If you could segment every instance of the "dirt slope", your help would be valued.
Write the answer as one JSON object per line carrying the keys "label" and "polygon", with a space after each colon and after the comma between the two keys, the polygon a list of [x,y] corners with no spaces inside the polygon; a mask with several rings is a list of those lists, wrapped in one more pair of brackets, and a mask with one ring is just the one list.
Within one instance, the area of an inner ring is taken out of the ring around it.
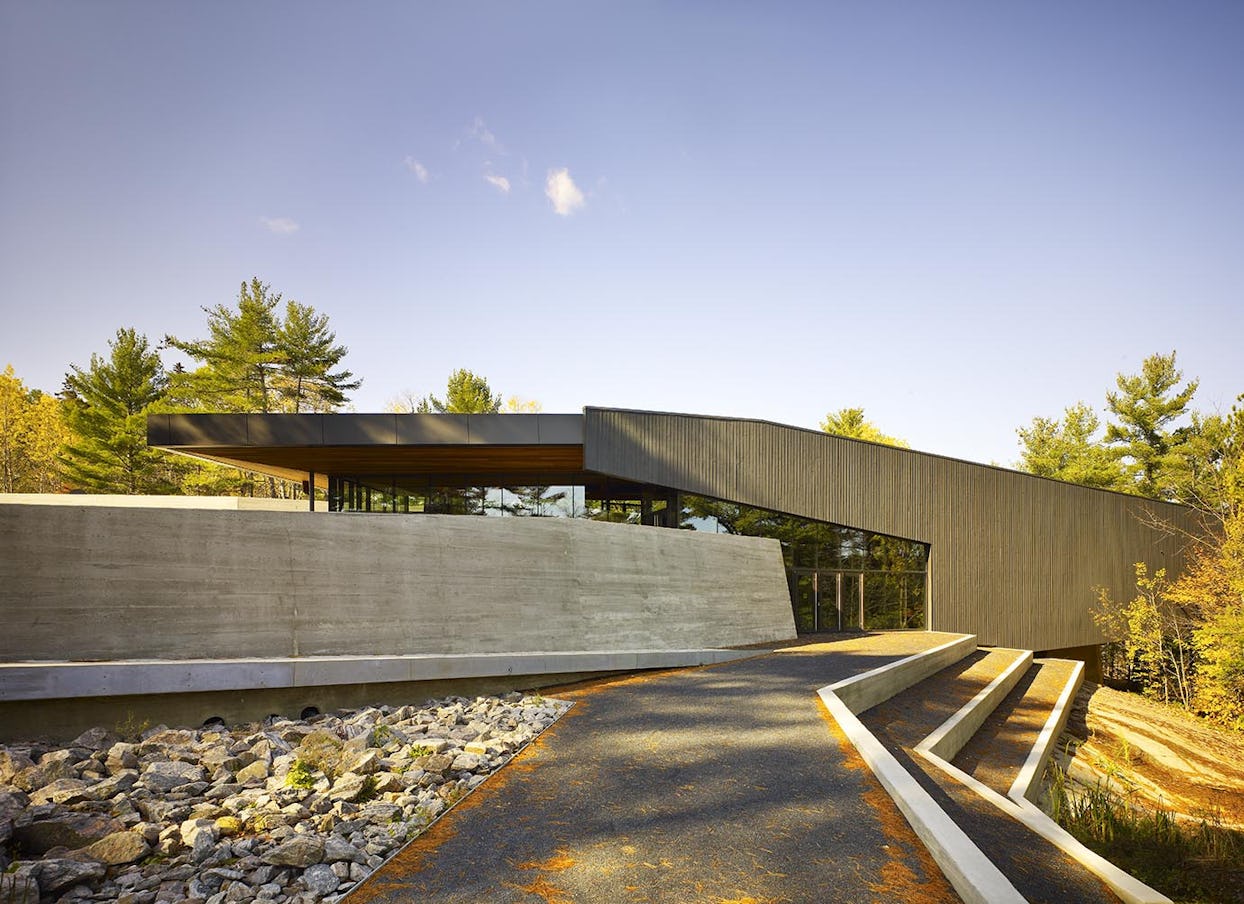
{"label": "dirt slope", "polygon": [[1134,695],[1087,683],[1078,696],[1066,732],[1079,742],[1073,761],[1073,774],[1085,769],[1114,777],[1149,802],[1191,817],[1215,816],[1225,825],[1244,826],[1244,734],[1214,727],[1181,710]]}

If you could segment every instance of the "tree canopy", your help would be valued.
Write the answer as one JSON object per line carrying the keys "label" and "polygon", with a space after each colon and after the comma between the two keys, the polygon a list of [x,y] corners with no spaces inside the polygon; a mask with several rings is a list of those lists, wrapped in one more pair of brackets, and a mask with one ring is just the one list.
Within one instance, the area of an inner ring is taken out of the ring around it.
{"label": "tree canopy", "polygon": [[66,418],[74,437],[65,445],[65,473],[73,484],[89,491],[107,493],[169,493],[175,488],[168,456],[146,447],[146,416],[162,400],[168,381],[158,354],[149,346],[147,338],[130,328],[122,328],[110,342],[108,358],[93,354],[86,369],[73,365],[65,378]]}
{"label": "tree canopy", "polygon": [[501,409],[501,395],[493,393],[486,378],[475,374],[467,369],[457,369],[449,376],[444,400],[430,393],[417,403],[416,410],[422,413],[454,413],[461,414],[498,413]]}
{"label": "tree canopy", "polygon": [[0,374],[0,493],[43,493],[56,492],[61,488],[62,478],[59,460],[60,449],[69,436],[63,419],[61,402],[51,395],[36,389],[28,389],[16,375],[10,364]]}
{"label": "tree canopy", "polygon": [[335,343],[335,335],[329,328],[327,315],[317,314],[313,308],[289,300],[282,316],[279,309],[283,296],[255,277],[241,285],[235,309],[221,304],[203,310],[208,316],[208,338],[201,340],[183,340],[167,335],[165,343],[202,363],[195,371],[174,374],[174,394],[184,405],[236,412],[273,412],[332,411],[349,401],[346,393],[362,385],[349,370],[337,369],[349,350]]}
{"label": "tree canopy", "polygon": [[1028,428],[1019,428],[1017,432],[1023,446],[1020,466],[1023,470],[1036,475],[1106,489],[1121,489],[1124,481],[1123,469],[1115,452],[1106,447],[1097,436],[1101,421],[1091,407],[1080,401],[1066,408],[1062,419],[1036,417]]}
{"label": "tree canopy", "polygon": [[820,424],[820,429],[827,433],[903,448],[908,448],[908,442],[883,433],[873,424],[865,418],[864,409],[848,407],[827,414]]}
{"label": "tree canopy", "polygon": [[1198,380],[1192,380],[1179,389],[1182,373],[1176,366],[1176,354],[1173,350],[1169,355],[1153,354],[1143,360],[1141,374],[1116,376],[1117,391],[1106,393],[1107,407],[1116,420],[1106,426],[1105,442],[1117,449],[1123,462],[1129,489],[1141,495],[1153,498],[1173,499],[1176,495],[1171,480],[1172,472],[1178,470],[1180,447],[1190,439],[1191,428],[1175,426],[1185,414],[1198,386]]}

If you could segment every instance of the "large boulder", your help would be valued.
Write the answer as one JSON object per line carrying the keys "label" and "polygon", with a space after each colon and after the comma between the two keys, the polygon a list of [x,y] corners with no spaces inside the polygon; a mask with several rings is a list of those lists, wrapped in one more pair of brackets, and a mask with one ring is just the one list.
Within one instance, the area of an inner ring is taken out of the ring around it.
{"label": "large boulder", "polygon": [[35,765],[33,759],[21,751],[13,751],[0,749],[0,785],[12,784],[15,777],[25,770],[31,768]]}
{"label": "large boulder", "polygon": [[302,835],[294,835],[280,845],[264,854],[262,858],[265,862],[277,866],[290,866],[300,868],[305,868],[322,861],[325,853],[325,840],[313,835],[306,834]]}
{"label": "large boulder", "polygon": [[35,863],[21,863],[11,872],[0,873],[0,900],[8,904],[39,904],[40,898],[40,890],[34,869]]}
{"label": "large boulder", "polygon": [[30,796],[32,804],[37,805],[48,803],[64,804],[66,805],[83,800],[82,791],[90,783],[77,778],[59,778],[31,792]]}
{"label": "large boulder", "polygon": [[171,761],[157,761],[150,764],[139,779],[139,783],[154,790],[164,792],[170,791],[180,786],[203,781],[205,777],[204,771],[200,766],[185,762]]}
{"label": "large boulder", "polygon": [[[29,797],[21,791],[0,788],[0,849],[4,846],[11,837],[14,822],[30,803]],[[0,896],[0,901],[4,900]]]}
{"label": "large boulder", "polygon": [[22,824],[16,824],[13,829],[13,840],[25,855],[40,856],[55,847],[78,849],[93,843],[113,833],[126,830],[124,824],[114,818],[98,814],[58,811]]}
{"label": "large boulder", "polygon": [[321,897],[329,895],[336,891],[340,881],[330,865],[324,864],[316,864],[307,868],[302,876],[302,881],[308,890]]}
{"label": "large boulder", "polygon": [[151,847],[142,835],[132,831],[123,831],[110,834],[82,849],[84,854],[107,865],[121,865],[135,862],[150,853]]}
{"label": "large boulder", "polygon": [[34,862],[32,871],[38,881],[41,892],[45,895],[49,895],[71,886],[104,878],[107,869],[101,862],[63,858],[49,858]]}
{"label": "large boulder", "polygon": [[119,740],[115,734],[101,727],[94,727],[82,733],[71,743],[69,747],[84,748],[94,751],[106,750]]}

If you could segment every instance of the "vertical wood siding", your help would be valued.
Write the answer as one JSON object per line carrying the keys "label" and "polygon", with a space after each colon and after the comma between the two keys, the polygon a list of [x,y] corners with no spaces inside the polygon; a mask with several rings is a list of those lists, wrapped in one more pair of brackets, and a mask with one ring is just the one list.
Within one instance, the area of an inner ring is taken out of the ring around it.
{"label": "vertical wood siding", "polygon": [[[1183,538],[1196,528],[1192,512],[1184,507],[1062,483],[1012,471],[765,422],[621,410],[587,408],[584,425],[585,468],[605,474],[924,542],[931,545],[929,576],[929,629],[977,634],[982,643],[1042,650],[1101,643],[1091,612],[1100,586],[1118,600],[1134,593],[1134,563],[1142,561],[1175,575],[1182,565]],[[1159,522],[1175,526],[1176,534],[1159,528]]]}

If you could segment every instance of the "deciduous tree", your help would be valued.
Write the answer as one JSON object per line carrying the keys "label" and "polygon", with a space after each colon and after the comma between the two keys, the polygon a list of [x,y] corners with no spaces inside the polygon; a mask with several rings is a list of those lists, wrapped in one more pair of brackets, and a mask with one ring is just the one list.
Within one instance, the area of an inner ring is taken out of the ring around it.
{"label": "deciduous tree", "polygon": [[863,408],[844,408],[827,414],[820,425],[820,429],[827,433],[888,445],[907,448],[908,444],[903,440],[885,434],[865,418]]}
{"label": "deciduous tree", "polygon": [[1198,709],[1212,718],[1238,728],[1244,728],[1244,516],[1238,512],[1229,516],[1223,524],[1223,532],[1216,543],[1193,550],[1191,564],[1165,594],[1171,604],[1197,612],[1198,623],[1194,631],[1198,662],[1195,702]]}
{"label": "deciduous tree", "polygon": [[1100,426],[1100,420],[1092,408],[1081,401],[1065,409],[1063,419],[1036,417],[1029,427],[1017,429],[1022,445],[1021,468],[1031,474],[1088,486],[1119,490],[1123,481],[1123,470],[1116,453],[1104,445],[1096,435]]}
{"label": "deciduous tree", "polygon": [[9,364],[0,374],[0,493],[49,493],[61,490],[63,481],[59,461],[60,448],[68,435],[62,414],[62,403],[52,395],[27,388]]}

